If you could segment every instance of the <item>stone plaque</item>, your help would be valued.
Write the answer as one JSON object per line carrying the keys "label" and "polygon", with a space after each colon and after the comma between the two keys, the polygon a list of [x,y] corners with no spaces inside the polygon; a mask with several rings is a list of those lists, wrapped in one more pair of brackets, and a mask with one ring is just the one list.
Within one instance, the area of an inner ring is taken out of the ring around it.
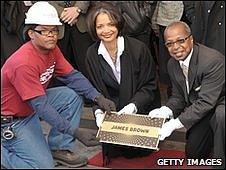
{"label": "stone plaque", "polygon": [[159,131],[165,121],[165,118],[151,118],[146,115],[132,114],[124,114],[118,115],[114,113],[110,114],[106,114],[103,122],[97,134],[97,138],[99,138],[100,142],[116,144],[123,145],[153,149],[158,150],[159,136]]}

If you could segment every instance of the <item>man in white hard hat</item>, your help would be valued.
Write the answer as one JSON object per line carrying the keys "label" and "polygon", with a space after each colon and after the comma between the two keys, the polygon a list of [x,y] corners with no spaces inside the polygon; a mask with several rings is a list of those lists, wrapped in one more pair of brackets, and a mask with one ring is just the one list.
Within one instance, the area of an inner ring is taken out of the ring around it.
{"label": "man in white hard hat", "polygon": [[[74,69],[65,59],[56,44],[59,33],[58,28],[61,24],[58,17],[57,12],[54,7],[47,2],[37,2],[27,11],[25,22],[26,26],[25,31],[25,38],[29,41],[11,55],[3,66],[1,70],[2,79],[1,84],[2,89],[1,102],[1,164],[8,169],[21,168],[54,168],[53,158],[65,165],[72,167],[84,166],[87,162],[87,158],[73,153],[75,145],[75,139],[79,140],[87,146],[93,146],[98,144],[95,134],[78,129],[83,106],[81,95],[97,103],[104,110],[108,112],[115,110],[115,104],[99,93],[81,73]],[[48,136],[48,142],[46,142],[45,137],[42,132],[39,117],[44,120],[52,126]],[[53,75],[68,86],[47,89],[48,84]]]}

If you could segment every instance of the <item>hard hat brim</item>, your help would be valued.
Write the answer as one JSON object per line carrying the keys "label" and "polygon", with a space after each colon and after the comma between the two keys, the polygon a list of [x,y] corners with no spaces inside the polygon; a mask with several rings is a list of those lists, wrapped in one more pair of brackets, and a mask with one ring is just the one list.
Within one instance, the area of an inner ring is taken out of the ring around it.
{"label": "hard hat brim", "polygon": [[61,25],[63,24],[59,21],[51,21],[45,20],[47,21],[42,21],[36,20],[36,22],[33,18],[33,20],[25,19],[25,24],[29,24],[44,25],[54,25],[59,26],[57,25]]}
{"label": "hard hat brim", "polygon": [[64,32],[65,28],[64,25],[59,25],[57,26],[59,30],[59,32],[58,39],[62,39],[64,36]]}

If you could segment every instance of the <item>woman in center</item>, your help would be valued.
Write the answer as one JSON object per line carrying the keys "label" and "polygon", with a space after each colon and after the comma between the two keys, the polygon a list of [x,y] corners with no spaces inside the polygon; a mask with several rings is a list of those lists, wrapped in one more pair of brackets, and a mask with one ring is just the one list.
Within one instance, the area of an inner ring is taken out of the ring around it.
{"label": "woman in center", "polygon": [[[123,19],[121,14],[116,7],[110,3],[104,2],[99,2],[91,9],[87,18],[87,23],[88,31],[92,38],[97,41],[88,48],[86,59],[86,65],[88,72],[88,78],[97,89],[108,98],[116,103],[118,114],[148,114],[149,111],[160,106],[160,102],[154,106],[153,102],[155,98],[154,92],[157,88],[155,64],[151,53],[146,45],[142,42],[133,38],[121,35],[122,27],[123,29]],[[150,154],[151,150],[112,144],[103,144],[103,154],[108,161],[113,157],[122,156],[129,158],[144,156]],[[97,126],[100,127],[101,124],[105,115],[101,109],[94,105],[93,109],[96,119]]]}

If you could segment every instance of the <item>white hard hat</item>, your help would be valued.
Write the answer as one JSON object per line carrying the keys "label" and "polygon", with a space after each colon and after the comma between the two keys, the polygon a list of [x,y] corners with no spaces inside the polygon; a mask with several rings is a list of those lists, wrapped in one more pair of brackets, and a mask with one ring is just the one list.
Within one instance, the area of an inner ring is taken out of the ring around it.
{"label": "white hard hat", "polygon": [[37,2],[31,6],[26,14],[25,24],[30,24],[47,25],[62,25],[58,16],[58,14],[55,8],[47,2],[45,1],[40,1],[38,2]]}

